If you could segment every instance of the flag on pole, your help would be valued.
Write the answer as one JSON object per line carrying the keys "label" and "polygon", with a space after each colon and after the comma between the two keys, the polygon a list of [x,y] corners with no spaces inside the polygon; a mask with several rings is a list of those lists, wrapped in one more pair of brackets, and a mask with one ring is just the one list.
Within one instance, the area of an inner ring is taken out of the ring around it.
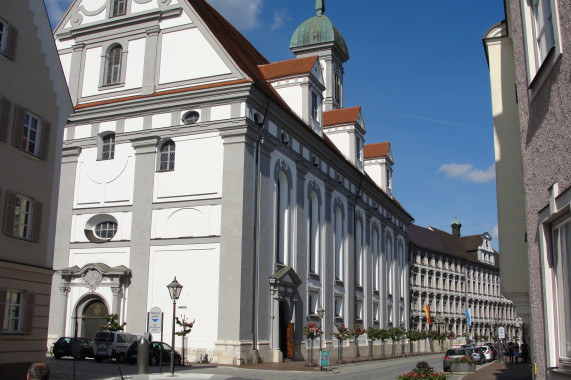
{"label": "flag on pole", "polygon": [[465,311],[467,319],[468,326],[471,327],[471,320],[470,313],[468,309],[465,310]]}
{"label": "flag on pole", "polygon": [[431,324],[429,308],[429,305],[425,305],[424,308],[425,313],[427,317],[427,324],[429,325]]}

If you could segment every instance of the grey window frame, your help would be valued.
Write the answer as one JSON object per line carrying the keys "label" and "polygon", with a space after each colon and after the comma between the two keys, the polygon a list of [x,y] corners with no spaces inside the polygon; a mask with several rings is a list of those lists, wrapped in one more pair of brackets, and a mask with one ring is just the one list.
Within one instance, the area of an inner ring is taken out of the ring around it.
{"label": "grey window frame", "polygon": [[[176,154],[176,143],[171,139],[166,140],[160,144],[158,150],[157,171],[163,172],[170,171],[174,171],[175,166]],[[162,151],[167,147],[167,151]],[[163,164],[166,166],[163,169]],[[172,147],[172,150],[169,148]]]}
{"label": "grey window frame", "polygon": [[[93,231],[96,237],[103,240],[110,240],[116,235],[118,228],[118,223],[114,221],[109,220],[98,223],[94,228]],[[111,229],[110,226],[114,226]]]}
{"label": "grey window frame", "polygon": [[[51,125],[47,120],[43,119],[36,114],[18,105],[16,105],[14,113],[14,119],[12,135],[12,145],[25,152],[45,160],[47,159],[48,154]],[[25,120],[32,118],[37,120],[37,126],[33,149],[30,148],[29,142],[30,132],[29,134],[30,127]]]}
{"label": "grey window frame", "polygon": [[[115,154],[116,136],[115,132],[106,132],[98,134],[98,151],[97,160],[101,161],[106,160],[112,160],[115,158]],[[106,140],[112,137],[112,143]],[[105,148],[108,147],[108,149]]]}
{"label": "grey window frame", "polygon": [[12,25],[4,20],[0,18],[0,23],[2,24],[0,33],[0,55],[4,56],[12,60],[16,59],[15,58],[18,32],[16,28]]}
{"label": "grey window frame", "polygon": [[[109,17],[111,18],[123,16],[127,14],[128,10],[128,6],[129,2],[126,0],[110,0],[110,6]],[[123,8],[121,13],[120,11],[120,7],[122,6]]]}
{"label": "grey window frame", "polygon": [[[42,204],[31,197],[8,191],[7,190],[5,202],[3,228],[3,233],[15,238],[25,240],[37,242],[40,236]],[[26,201],[27,207],[26,211],[21,209],[23,205],[22,201]]]}
{"label": "grey window frame", "polygon": [[[3,335],[19,335],[28,334],[32,333],[35,299],[35,293],[29,291],[18,289],[0,289],[0,333]],[[20,307],[18,319],[18,329],[5,329],[6,321],[6,316],[9,312],[7,298],[9,292],[17,292],[21,294],[21,299],[19,307]]]}

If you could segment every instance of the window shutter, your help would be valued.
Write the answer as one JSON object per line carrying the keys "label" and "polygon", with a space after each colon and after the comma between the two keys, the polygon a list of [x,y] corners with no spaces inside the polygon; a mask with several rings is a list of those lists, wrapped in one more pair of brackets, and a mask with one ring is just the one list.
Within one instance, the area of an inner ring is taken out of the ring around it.
{"label": "window shutter", "polygon": [[28,292],[26,296],[24,317],[23,332],[26,334],[30,334],[32,333],[35,304],[34,305],[35,299],[35,293]]}
{"label": "window shutter", "polygon": [[13,60],[15,59],[15,55],[17,42],[17,36],[18,34],[17,29],[15,29],[11,24],[8,28],[8,36],[7,40],[8,42],[6,52],[6,56],[9,58]]}
{"label": "window shutter", "polygon": [[42,120],[41,123],[41,136],[40,145],[39,149],[38,156],[39,157],[45,160],[47,159],[48,150],[49,146],[49,140],[51,125],[47,120]]}
{"label": "window shutter", "polygon": [[24,123],[26,110],[16,104],[15,111],[12,138],[12,144],[20,149],[22,145],[23,134],[24,130]]}
{"label": "window shutter", "polygon": [[11,236],[14,234],[14,220],[16,201],[17,197],[15,193],[6,192],[6,199],[4,211],[3,232]]}
{"label": "window shutter", "polygon": [[34,201],[33,208],[33,216],[32,223],[31,240],[34,241],[39,241],[41,232],[41,223],[42,205],[39,201]]}
{"label": "window shutter", "polygon": [[6,308],[6,293],[7,293],[5,289],[0,289],[0,332],[4,330],[5,306]]}
{"label": "window shutter", "polygon": [[5,98],[0,98],[0,140],[5,141],[7,140],[9,125],[9,119],[11,102]]}

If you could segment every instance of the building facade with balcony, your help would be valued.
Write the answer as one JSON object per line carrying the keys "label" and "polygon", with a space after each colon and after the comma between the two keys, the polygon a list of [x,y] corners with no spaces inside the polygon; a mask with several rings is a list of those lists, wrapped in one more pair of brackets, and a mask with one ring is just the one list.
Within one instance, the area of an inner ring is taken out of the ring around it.
{"label": "building facade with balcony", "polygon": [[[409,226],[410,246],[409,250],[411,329],[423,330],[440,328],[440,332],[452,332],[458,337],[469,335],[485,336],[493,340],[497,332],[497,327],[501,326],[505,328],[507,340],[514,339],[516,335],[520,334],[521,322],[516,315],[513,303],[500,293],[500,277],[497,252],[493,249],[491,243],[492,237],[487,233],[464,237],[460,236],[461,224],[456,219],[452,224],[452,234],[432,227],[425,228],[414,225]],[[432,327],[428,325],[424,306],[429,306]],[[442,320],[443,325],[436,327],[434,323],[437,313]],[[466,309],[470,313],[471,327],[468,323]]]}

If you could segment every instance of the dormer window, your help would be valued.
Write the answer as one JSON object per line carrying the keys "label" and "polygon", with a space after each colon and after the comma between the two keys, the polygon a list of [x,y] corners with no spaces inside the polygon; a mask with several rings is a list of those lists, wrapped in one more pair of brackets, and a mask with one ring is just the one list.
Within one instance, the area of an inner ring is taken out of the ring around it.
{"label": "dormer window", "polygon": [[112,0],[112,2],[111,17],[115,17],[122,16],[126,14],[127,2],[127,0]]}

